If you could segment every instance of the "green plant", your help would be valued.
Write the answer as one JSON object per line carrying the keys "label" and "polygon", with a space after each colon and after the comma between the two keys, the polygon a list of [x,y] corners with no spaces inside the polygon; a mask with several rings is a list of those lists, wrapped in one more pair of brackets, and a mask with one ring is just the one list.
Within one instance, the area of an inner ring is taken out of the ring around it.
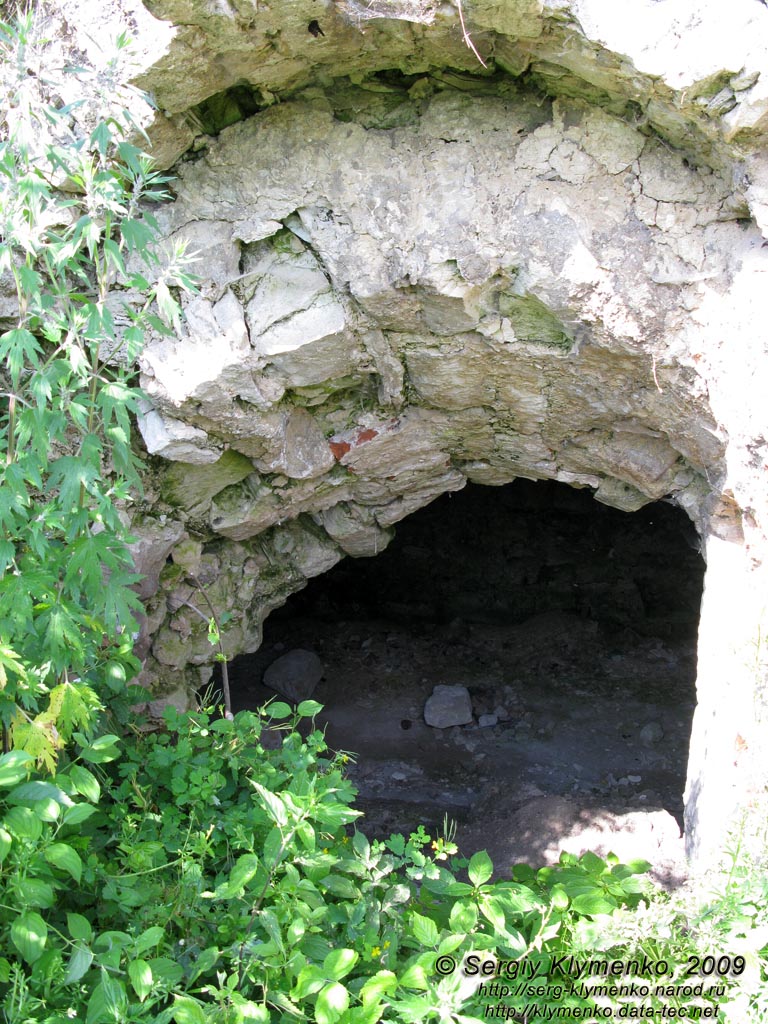
{"label": "green plant", "polygon": [[[162,330],[178,322],[179,308],[169,288],[191,286],[181,247],[164,264],[157,246],[157,225],[144,206],[165,197],[164,181],[130,139],[138,129],[120,103],[119,69],[128,41],[119,38],[114,60],[99,74],[82,68],[56,67],[32,13],[0,27],[1,108],[0,144],[0,271],[16,298],[12,326],[0,336],[0,712],[4,743],[29,751],[40,764],[53,771],[57,753],[76,731],[93,729],[103,694],[120,691],[137,667],[130,640],[139,603],[130,588],[134,581],[122,512],[139,483],[137,460],[132,450],[129,413],[136,409],[135,361],[147,329]],[[68,76],[76,78],[81,99],[64,104]]]}

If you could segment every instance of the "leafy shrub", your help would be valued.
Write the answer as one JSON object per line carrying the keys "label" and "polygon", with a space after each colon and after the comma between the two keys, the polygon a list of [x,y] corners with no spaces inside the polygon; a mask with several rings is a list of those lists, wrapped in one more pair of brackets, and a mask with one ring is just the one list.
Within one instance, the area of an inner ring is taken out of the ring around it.
{"label": "leafy shrub", "polygon": [[[148,328],[162,330],[179,316],[170,286],[189,287],[181,249],[164,265],[157,244],[157,225],[144,206],[165,196],[164,179],[152,171],[149,159],[129,139],[138,130],[119,102],[126,87],[120,86],[119,61],[128,44],[121,38],[114,60],[99,73],[65,66],[59,73],[31,13],[12,26],[0,24],[0,273],[12,309],[10,328],[0,335],[0,715],[5,744],[29,751],[43,767],[53,770],[57,753],[76,730],[93,731],[102,695],[117,692],[137,668],[130,639],[139,602],[130,588],[134,581],[121,513],[139,484],[129,418],[137,403],[135,358]],[[70,78],[76,80],[80,98],[64,104]]]}
{"label": "leafy shrub", "polygon": [[[0,759],[1,812],[0,939],[0,998],[10,1019],[64,1020],[68,1012],[93,1024],[105,1021],[315,1021],[319,1024],[481,1019],[489,998],[479,986],[488,977],[459,968],[496,960],[537,964],[538,982],[560,983],[557,960],[574,949],[574,935],[618,909],[641,904],[636,870],[587,855],[538,872],[520,869],[515,880],[492,882],[493,866],[484,852],[466,862],[448,859],[452,847],[423,833],[373,843],[351,828],[360,814],[353,807],[354,791],[343,774],[345,755],[331,755],[317,730],[302,736],[300,725],[320,708],[307,700],[293,713],[287,705],[275,702],[261,714],[242,712],[230,719],[205,712],[181,716],[169,708],[166,732],[142,736],[123,746],[119,760],[114,736],[84,744],[54,778],[22,781],[33,765],[28,754],[16,751]],[[587,996],[564,990],[539,997],[542,1005],[590,1006]],[[263,743],[265,732],[283,737],[279,747]]]}

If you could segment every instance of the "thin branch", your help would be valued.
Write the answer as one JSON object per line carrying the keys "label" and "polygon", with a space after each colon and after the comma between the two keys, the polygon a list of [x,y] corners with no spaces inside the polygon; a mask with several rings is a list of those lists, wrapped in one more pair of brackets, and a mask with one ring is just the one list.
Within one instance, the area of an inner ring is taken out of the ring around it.
{"label": "thin branch", "polygon": [[[217,645],[219,649],[222,672],[222,688],[224,701],[225,717],[232,719],[232,713],[231,698],[227,664],[226,657],[221,638],[221,628],[217,615],[207,594],[195,575],[189,573],[188,575],[203,598],[209,609],[217,631]],[[190,605],[196,613],[201,614],[199,610]]]}
{"label": "thin branch", "polygon": [[458,10],[461,24],[463,41],[474,54],[480,63],[484,68],[488,68],[486,62],[482,59],[471,38],[466,27],[463,11],[462,0],[457,0]]}

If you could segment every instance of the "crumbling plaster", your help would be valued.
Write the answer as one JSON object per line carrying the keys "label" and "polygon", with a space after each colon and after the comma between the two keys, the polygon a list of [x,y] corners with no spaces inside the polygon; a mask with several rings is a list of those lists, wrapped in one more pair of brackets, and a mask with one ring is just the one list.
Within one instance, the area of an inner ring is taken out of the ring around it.
{"label": "crumbling plaster", "polygon": [[[199,586],[227,620],[222,639],[230,655],[257,648],[266,614],[344,555],[373,556],[391,539],[393,524],[436,496],[472,481],[496,486],[519,476],[592,488],[598,500],[630,511],[661,497],[682,505],[701,534],[708,565],[701,621],[698,703],[692,739],[686,813],[689,852],[704,862],[722,841],[725,808],[747,808],[765,783],[765,521],[766,270],[768,82],[761,65],[768,46],[768,9],[757,0],[641,2],[627,7],[598,0],[464,0],[463,15],[485,69],[463,40],[456,5],[422,0],[220,0],[152,0],[146,7],[84,5],[108,20],[129,13],[140,46],[139,83],[153,95],[158,110],[145,113],[161,164],[175,164],[177,200],[163,214],[167,234],[188,238],[199,253],[200,294],[186,301],[186,324],[178,338],[152,338],[141,361],[147,403],[139,425],[153,462],[146,499],[133,518],[147,614],[139,642],[148,686],[179,703],[209,675],[213,656],[199,610]],[[247,89],[254,115],[210,136],[211,117],[237,122],[237,89]]]}

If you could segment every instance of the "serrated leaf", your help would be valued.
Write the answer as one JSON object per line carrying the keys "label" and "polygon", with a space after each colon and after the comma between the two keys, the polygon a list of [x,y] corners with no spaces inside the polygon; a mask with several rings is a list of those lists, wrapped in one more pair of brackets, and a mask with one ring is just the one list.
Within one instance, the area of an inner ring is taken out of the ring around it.
{"label": "serrated leaf", "polygon": [[427,947],[431,948],[437,945],[439,936],[438,929],[434,921],[415,912],[411,914],[411,928],[414,936],[418,942]]}
{"label": "serrated leaf", "polygon": [[25,961],[31,965],[39,959],[45,948],[47,940],[48,928],[42,917],[36,911],[24,911],[16,919],[11,926],[11,939],[14,945]]}
{"label": "serrated leaf", "polygon": [[385,970],[381,970],[371,977],[367,979],[360,992],[360,997],[364,1007],[378,1000],[381,996],[390,995],[396,990],[398,983],[397,976],[391,971]]}
{"label": "serrated leaf", "polygon": [[196,1001],[189,997],[181,995],[175,995],[172,1011],[173,1020],[178,1024],[206,1024],[206,1015],[201,1005]]}
{"label": "serrated leaf", "polygon": [[18,389],[20,376],[23,369],[37,367],[39,363],[38,356],[42,353],[42,349],[34,335],[29,330],[18,328],[6,332],[0,336],[0,360],[6,361],[14,388]]}
{"label": "serrated leaf", "polygon": [[320,991],[315,1006],[315,1019],[318,1024],[334,1024],[349,1006],[349,994],[346,988],[338,982],[332,982]]}
{"label": "serrated leaf", "polygon": [[400,984],[406,988],[414,988],[420,990],[427,990],[429,987],[429,982],[423,966],[419,963],[415,963],[404,972],[400,977]]}
{"label": "serrated leaf", "polygon": [[43,714],[39,715],[32,721],[18,714],[12,721],[11,734],[13,745],[23,750],[32,756],[40,767],[52,774],[55,769],[58,750],[63,746],[63,742],[58,734],[54,723]]}
{"label": "serrated leaf", "polygon": [[327,982],[327,979],[322,969],[317,964],[310,964],[303,967],[299,972],[295,985],[291,991],[291,995],[293,999],[300,1000],[319,991]]}

